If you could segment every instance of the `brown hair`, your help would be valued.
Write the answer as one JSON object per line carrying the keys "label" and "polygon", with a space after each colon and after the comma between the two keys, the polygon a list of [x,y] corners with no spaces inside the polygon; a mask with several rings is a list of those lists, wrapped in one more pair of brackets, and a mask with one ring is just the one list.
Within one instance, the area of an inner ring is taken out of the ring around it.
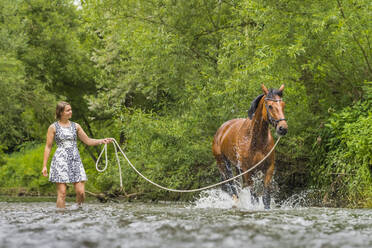
{"label": "brown hair", "polygon": [[58,119],[58,121],[61,117],[61,115],[65,108],[65,106],[70,105],[69,103],[62,101],[58,102],[58,103],[56,107],[56,119]]}

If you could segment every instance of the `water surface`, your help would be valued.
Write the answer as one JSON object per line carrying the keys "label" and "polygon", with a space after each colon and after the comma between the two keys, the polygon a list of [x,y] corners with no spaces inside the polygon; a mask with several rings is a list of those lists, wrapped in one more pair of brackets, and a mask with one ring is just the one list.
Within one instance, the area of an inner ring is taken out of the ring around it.
{"label": "water surface", "polygon": [[56,211],[55,204],[50,202],[32,203],[12,203],[0,202],[0,247],[132,247],[209,247],[213,248],[220,247],[358,247],[372,247],[372,209],[339,209],[285,206],[276,206],[273,210],[266,211],[257,206],[247,206],[243,204],[234,209],[224,200],[214,198],[209,196],[192,203],[179,204],[175,203],[108,203],[104,204],[96,203],[85,204],[83,210],[67,210],[63,212]]}

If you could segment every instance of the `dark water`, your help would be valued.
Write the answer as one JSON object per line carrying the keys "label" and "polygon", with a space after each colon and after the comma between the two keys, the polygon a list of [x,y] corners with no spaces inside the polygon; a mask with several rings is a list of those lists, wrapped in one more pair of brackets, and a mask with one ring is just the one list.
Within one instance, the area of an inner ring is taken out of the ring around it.
{"label": "dark water", "polygon": [[86,204],[82,210],[68,210],[61,212],[55,210],[55,203],[46,202],[38,203],[12,203],[0,202],[0,247],[136,247],[140,248],[149,247],[277,247],[372,247],[372,209],[340,209],[282,206],[276,206],[273,210],[263,211],[260,206],[250,206],[247,202],[233,209],[223,198],[212,194],[204,197],[193,203],[178,204],[172,203],[153,204],[135,203],[128,203]]}

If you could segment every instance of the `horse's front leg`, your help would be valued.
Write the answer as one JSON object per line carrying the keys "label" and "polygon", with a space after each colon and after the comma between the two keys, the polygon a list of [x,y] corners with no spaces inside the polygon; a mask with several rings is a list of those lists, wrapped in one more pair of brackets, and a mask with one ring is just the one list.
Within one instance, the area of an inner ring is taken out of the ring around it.
{"label": "horse's front leg", "polygon": [[266,210],[270,209],[271,195],[271,181],[273,176],[274,170],[274,162],[272,161],[269,166],[269,167],[266,172],[264,182],[264,188],[263,201],[264,207]]}
{"label": "horse's front leg", "polygon": [[252,173],[250,172],[249,172],[244,175],[243,176],[243,188],[248,187],[250,189],[251,199],[251,203],[254,204],[258,204],[259,200],[259,199],[256,193],[254,188],[253,187]]}

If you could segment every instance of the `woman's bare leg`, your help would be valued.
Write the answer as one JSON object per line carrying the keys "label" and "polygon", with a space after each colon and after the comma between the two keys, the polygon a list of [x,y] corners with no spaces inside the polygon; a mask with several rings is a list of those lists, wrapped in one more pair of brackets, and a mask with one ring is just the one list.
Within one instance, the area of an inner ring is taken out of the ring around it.
{"label": "woman's bare leg", "polygon": [[65,183],[56,183],[57,189],[57,200],[56,204],[57,208],[65,208],[66,189],[67,187]]}
{"label": "woman's bare leg", "polygon": [[75,190],[76,194],[76,202],[78,205],[82,205],[85,199],[85,182],[83,181],[81,182],[74,183]]}

